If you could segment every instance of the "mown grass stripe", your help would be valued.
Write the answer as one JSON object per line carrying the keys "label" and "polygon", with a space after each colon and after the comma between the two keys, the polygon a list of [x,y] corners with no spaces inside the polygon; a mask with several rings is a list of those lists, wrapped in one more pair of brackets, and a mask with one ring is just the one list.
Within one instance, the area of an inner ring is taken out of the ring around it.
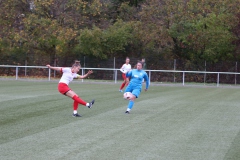
{"label": "mown grass stripe", "polygon": [[[153,86],[146,92],[142,92],[133,109],[130,115],[124,115],[128,102],[122,99],[122,93],[117,92],[119,85],[76,83],[71,84],[71,88],[83,98],[90,101],[92,98],[96,98],[96,103],[92,109],[79,106],[79,112],[84,116],[80,118],[75,118],[71,117],[72,107],[72,100],[59,94],[56,89],[56,84],[51,82],[31,82],[17,81],[5,82],[0,81],[0,92],[3,91],[1,87],[4,82],[4,90],[8,88],[8,92],[3,96],[9,96],[16,97],[16,102],[14,99],[2,100],[0,108],[1,120],[0,124],[1,128],[0,133],[0,159],[110,159],[180,159],[178,160],[194,159],[198,160],[205,159],[213,160],[226,159],[235,159],[239,157],[238,150],[239,152],[238,140],[240,128],[239,120],[240,120],[239,96],[240,91],[234,88],[182,87],[158,86]],[[17,92],[13,89],[22,85]],[[19,99],[18,95],[22,95]]]}

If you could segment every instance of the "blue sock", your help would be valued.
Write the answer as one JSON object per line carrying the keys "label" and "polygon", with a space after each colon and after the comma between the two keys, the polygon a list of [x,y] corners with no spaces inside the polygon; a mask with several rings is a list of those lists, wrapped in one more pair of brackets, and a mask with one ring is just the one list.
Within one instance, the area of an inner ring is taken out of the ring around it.
{"label": "blue sock", "polygon": [[134,105],[134,101],[130,100],[128,105],[128,109],[132,109],[133,105]]}

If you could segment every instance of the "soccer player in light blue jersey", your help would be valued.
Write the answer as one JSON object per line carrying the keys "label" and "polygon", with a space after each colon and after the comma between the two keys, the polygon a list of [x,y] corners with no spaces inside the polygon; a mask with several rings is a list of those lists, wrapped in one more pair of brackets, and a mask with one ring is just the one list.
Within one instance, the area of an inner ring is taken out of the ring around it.
{"label": "soccer player in light blue jersey", "polygon": [[142,84],[143,78],[146,82],[146,86],[145,91],[147,91],[149,86],[149,79],[147,73],[143,70],[142,69],[143,64],[140,60],[137,64],[136,69],[134,69],[126,73],[126,77],[130,77],[130,82],[126,89],[124,94],[129,93],[129,97],[126,98],[130,101],[129,102],[128,107],[125,113],[128,114],[129,114],[134,104],[135,99],[138,98],[141,92],[142,88]]}

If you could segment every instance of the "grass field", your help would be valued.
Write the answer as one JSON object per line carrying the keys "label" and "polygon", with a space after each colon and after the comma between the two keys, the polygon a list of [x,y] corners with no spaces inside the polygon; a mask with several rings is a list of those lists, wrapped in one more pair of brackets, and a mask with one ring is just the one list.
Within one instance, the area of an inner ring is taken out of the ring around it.
{"label": "grass field", "polygon": [[59,94],[57,90],[57,82],[40,82],[26,81],[2,80],[0,83],[0,160],[6,160],[11,159],[15,160],[50,159],[71,160],[69,159],[84,160],[198,160],[240,160],[240,88],[196,87],[166,86],[151,85],[148,92],[142,92],[132,111],[129,115],[124,114],[128,101],[122,99],[122,94],[117,91],[120,84],[94,83],[86,83],[76,82],[70,84],[71,89],[78,93],[80,97],[87,101],[95,99],[97,103],[90,109],[79,105],[79,113],[83,116],[79,118],[72,117],[72,100]]}

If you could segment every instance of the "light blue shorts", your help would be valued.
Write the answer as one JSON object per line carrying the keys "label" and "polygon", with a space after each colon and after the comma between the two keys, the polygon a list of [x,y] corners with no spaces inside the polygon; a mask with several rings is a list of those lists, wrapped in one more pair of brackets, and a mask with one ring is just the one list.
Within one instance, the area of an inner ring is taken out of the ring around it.
{"label": "light blue shorts", "polygon": [[139,87],[128,85],[126,89],[125,88],[125,92],[131,92],[134,96],[135,94],[136,98],[138,98],[141,92],[141,87]]}

